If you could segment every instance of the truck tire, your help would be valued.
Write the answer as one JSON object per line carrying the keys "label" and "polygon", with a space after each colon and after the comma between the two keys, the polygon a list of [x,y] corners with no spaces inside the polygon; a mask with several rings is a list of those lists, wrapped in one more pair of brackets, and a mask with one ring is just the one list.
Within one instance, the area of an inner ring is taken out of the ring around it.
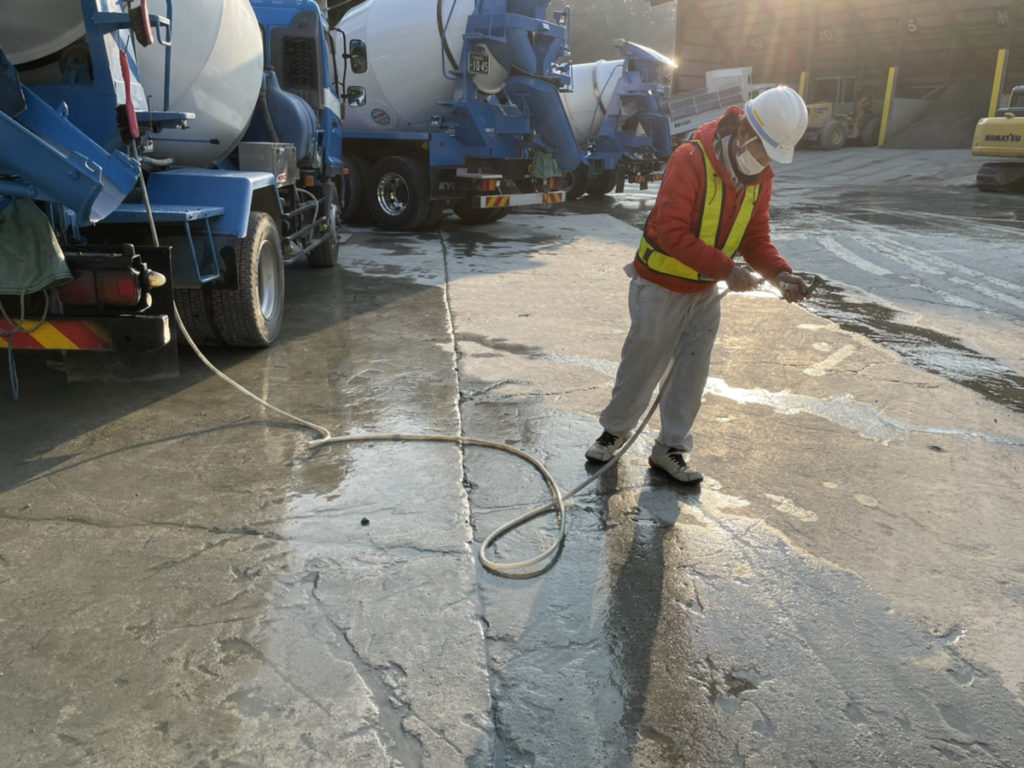
{"label": "truck tire", "polygon": [[343,165],[346,170],[342,185],[341,217],[343,222],[356,223],[362,219],[365,213],[365,206],[364,202],[365,194],[364,186],[368,176],[368,170],[366,162],[361,156],[343,152]]}
{"label": "truck tire", "polygon": [[380,228],[392,231],[410,231],[420,228],[435,211],[436,206],[432,206],[429,191],[429,181],[424,168],[413,159],[402,156],[390,156],[380,160],[371,167],[365,198],[370,216]]}
{"label": "truck tire", "polygon": [[[173,299],[185,329],[196,345],[201,347],[221,345],[222,341],[216,329],[208,294],[201,288],[181,288],[172,290]],[[179,332],[178,337],[179,345],[188,346],[183,336]]]}
{"label": "truck tire", "polygon": [[467,224],[482,224],[491,223],[500,219],[507,213],[507,208],[503,207],[497,208],[474,208],[469,205],[468,201],[460,200],[453,203],[453,210],[460,220]]}
{"label": "truck tire", "polygon": [[308,252],[307,259],[310,266],[316,268],[333,267],[337,262],[337,254],[340,238],[339,231],[341,223],[341,217],[336,184],[332,179],[325,183],[324,196],[322,203],[328,235],[326,239]]}
{"label": "truck tire", "polygon": [[243,347],[267,347],[277,338],[282,324],[284,305],[284,264],[279,231],[272,217],[267,212],[250,212],[247,235],[236,242],[235,262],[238,284],[237,289],[211,289],[212,308],[217,330],[226,344]]}
{"label": "truck tire", "polygon": [[819,144],[822,149],[829,150],[841,149],[845,144],[848,132],[845,122],[838,120],[829,120],[821,129],[819,136]]}
{"label": "truck tire", "polygon": [[614,171],[604,171],[598,176],[589,180],[587,184],[586,189],[588,196],[599,197],[606,195],[612,191],[615,187],[616,183]]}
{"label": "truck tire", "polygon": [[589,175],[589,167],[582,163],[563,177],[563,184],[566,189],[566,200],[575,200],[581,197],[586,192]]}

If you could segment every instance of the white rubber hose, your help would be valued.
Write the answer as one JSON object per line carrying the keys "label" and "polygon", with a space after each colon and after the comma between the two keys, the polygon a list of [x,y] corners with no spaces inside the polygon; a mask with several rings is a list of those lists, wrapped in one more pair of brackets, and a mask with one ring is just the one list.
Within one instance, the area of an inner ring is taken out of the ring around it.
{"label": "white rubber hose", "polygon": [[[275,406],[244,387],[219,370],[200,350],[187,331],[175,303],[173,307],[175,321],[183,337],[201,362],[216,376],[242,394],[275,413],[301,426],[316,432],[320,437],[309,442],[307,447],[314,449],[330,444],[360,442],[439,442],[482,447],[501,451],[517,456],[534,467],[544,480],[552,501],[536,507],[498,527],[482,541],[478,555],[481,566],[493,573],[511,578],[530,578],[541,574],[553,564],[553,558],[564,544],[566,502],[596,480],[612,467],[639,437],[657,409],[664,391],[664,383],[672,373],[681,358],[681,353],[691,335],[680,339],[673,362],[659,383],[659,392],[643,420],[629,440],[597,471],[586,480],[565,494],[561,493],[555,480],[541,462],[531,455],[514,447],[492,441],[454,435],[400,434],[376,434],[332,436],[328,429]],[[538,555],[521,561],[502,563],[491,560],[487,555],[487,551],[497,539],[550,509],[557,513],[557,530],[553,543]],[[155,246],[160,246],[144,180],[140,177],[143,199],[149,213],[151,235]],[[542,568],[531,570],[526,569],[548,560]],[[729,293],[727,289],[719,293],[717,301]],[[132,148],[137,159],[138,151],[133,142]]]}
{"label": "white rubber hose", "polygon": [[[363,442],[438,442],[482,447],[509,453],[522,459],[534,467],[544,480],[552,501],[536,507],[503,524],[489,534],[481,544],[478,556],[481,566],[493,573],[511,578],[532,578],[546,571],[554,561],[548,562],[540,569],[525,570],[554,557],[564,543],[566,503],[616,464],[642,433],[658,408],[664,392],[664,384],[672,374],[681,359],[689,339],[699,334],[681,334],[672,364],[659,382],[658,394],[644,418],[633,434],[603,466],[566,494],[562,494],[555,480],[540,460],[517,448],[497,442],[455,435],[403,434],[399,433],[332,436],[328,429],[278,408],[250,391],[219,370],[200,350],[188,333],[175,304],[174,314],[177,325],[186,341],[203,364],[218,377],[241,393],[277,414],[319,434],[321,438],[312,440],[307,445],[312,450],[329,444]],[[551,510],[557,513],[557,530],[553,543],[536,556],[520,561],[504,563],[491,560],[487,555],[487,549],[498,539],[532,519]],[[718,294],[718,302],[728,293],[728,288]]]}

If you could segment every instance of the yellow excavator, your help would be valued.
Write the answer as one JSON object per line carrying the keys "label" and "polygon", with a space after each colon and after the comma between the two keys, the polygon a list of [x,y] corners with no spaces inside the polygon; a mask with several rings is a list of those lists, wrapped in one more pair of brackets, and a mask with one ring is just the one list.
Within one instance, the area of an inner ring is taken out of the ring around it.
{"label": "yellow excavator", "polygon": [[1024,84],[1012,88],[1009,106],[997,109],[996,116],[983,118],[976,125],[972,145],[972,154],[980,157],[1005,158],[1004,162],[987,162],[979,168],[976,179],[977,187],[982,191],[1024,193]]}

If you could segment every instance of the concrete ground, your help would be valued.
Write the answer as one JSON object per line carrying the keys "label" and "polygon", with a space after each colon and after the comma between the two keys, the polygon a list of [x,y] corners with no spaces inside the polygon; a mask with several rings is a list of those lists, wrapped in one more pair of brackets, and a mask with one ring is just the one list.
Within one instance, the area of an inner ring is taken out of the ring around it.
{"label": "concrete ground", "polygon": [[[646,466],[657,419],[613,472],[581,491],[567,514],[566,544],[542,576],[524,580],[492,575],[477,562],[479,544],[496,526],[546,499],[543,483],[529,467],[501,452],[446,443],[375,442],[310,448],[313,434],[246,400],[186,355],[180,378],[143,385],[67,384],[38,358],[17,357],[22,398],[4,403],[0,435],[0,730],[5,766],[367,766],[636,767],[1019,766],[1024,752],[1024,511],[1020,502],[1024,417],[765,291],[728,297],[692,461],[708,477],[698,490],[679,487]],[[437,232],[408,236],[358,229],[341,250],[339,270],[289,267],[286,329],[269,351],[213,350],[213,362],[262,397],[339,435],[378,433],[458,435],[504,442],[540,458],[565,490],[591,477],[582,453],[600,430],[595,418],[607,400],[627,322],[625,274],[638,231],[608,215],[561,211],[514,215],[481,229],[446,221]],[[552,543],[556,519],[548,514],[500,540],[489,557],[521,561]]]}

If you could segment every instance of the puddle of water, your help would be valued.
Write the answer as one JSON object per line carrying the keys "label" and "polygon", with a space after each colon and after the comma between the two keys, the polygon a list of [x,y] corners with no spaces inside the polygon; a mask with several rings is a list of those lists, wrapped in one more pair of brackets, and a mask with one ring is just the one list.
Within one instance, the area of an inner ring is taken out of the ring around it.
{"label": "puddle of water", "polygon": [[705,392],[730,399],[741,404],[756,404],[771,407],[778,413],[787,414],[805,413],[818,416],[855,430],[863,436],[883,444],[902,439],[909,433],[922,433],[940,435],[957,439],[979,439],[999,447],[1024,450],[1024,442],[1008,436],[945,428],[909,425],[886,416],[874,407],[856,401],[848,394],[836,396],[824,400],[785,392],[772,392],[761,389],[752,390],[733,387],[720,379],[711,377],[708,382]]}
{"label": "puddle of water", "polygon": [[897,353],[908,363],[967,387],[990,401],[1024,414],[1024,376],[999,361],[981,354],[952,337],[930,329],[900,322],[896,310],[875,304],[850,302],[841,289],[822,280],[815,294],[807,304],[811,311],[836,323],[843,329],[857,333]]}
{"label": "puddle of water", "polygon": [[857,402],[848,394],[835,396],[824,400],[785,392],[772,392],[761,389],[744,389],[730,386],[720,378],[710,377],[706,387],[707,393],[730,399],[738,403],[763,405],[773,408],[777,413],[786,414],[805,413],[818,416],[855,430],[865,437],[884,444],[904,438],[903,430],[888,421],[873,407]]}

